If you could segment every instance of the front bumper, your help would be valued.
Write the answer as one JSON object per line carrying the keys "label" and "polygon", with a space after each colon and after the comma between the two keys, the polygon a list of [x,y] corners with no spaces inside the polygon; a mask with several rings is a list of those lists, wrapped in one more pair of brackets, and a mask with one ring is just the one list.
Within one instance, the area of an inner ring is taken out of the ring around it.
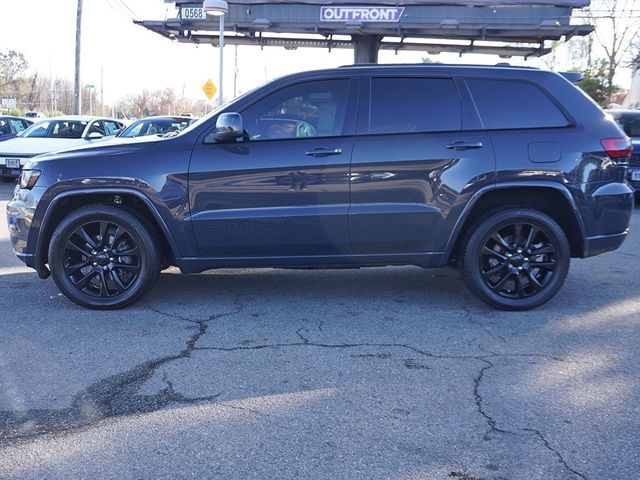
{"label": "front bumper", "polygon": [[46,278],[49,274],[48,269],[37,261],[36,254],[37,230],[39,230],[39,222],[34,222],[35,213],[39,202],[45,191],[45,187],[35,187],[31,190],[22,189],[16,187],[13,198],[7,205],[7,221],[11,243],[15,254],[22,261],[29,267],[33,268],[37,271],[41,278]]}
{"label": "front bumper", "polygon": [[8,168],[5,166],[0,166],[0,177],[10,179],[16,179],[20,176],[21,172],[21,169],[13,168]]}
{"label": "front bumper", "polygon": [[[13,156],[5,154],[0,153],[0,177],[8,179],[17,179],[20,175],[22,170],[31,157],[19,156]],[[9,167],[7,164],[9,159],[14,160],[18,160],[20,164],[19,166],[15,166]]]}

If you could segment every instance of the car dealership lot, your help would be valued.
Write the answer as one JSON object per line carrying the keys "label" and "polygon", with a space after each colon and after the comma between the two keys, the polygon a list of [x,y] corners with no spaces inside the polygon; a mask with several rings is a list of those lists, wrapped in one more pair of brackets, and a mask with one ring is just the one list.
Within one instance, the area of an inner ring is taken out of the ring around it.
{"label": "car dealership lot", "polygon": [[136,306],[117,312],[97,312],[78,308],[62,296],[51,280],[42,281],[12,255],[3,213],[13,185],[1,184],[0,189],[0,332],[0,478],[229,478],[558,479],[636,478],[640,469],[640,299],[639,295],[640,209],[634,214],[632,235],[620,250],[587,260],[574,260],[566,286],[551,302],[532,312],[510,313],[491,310],[468,292],[455,270],[423,270],[411,267],[333,271],[231,270],[182,277],[174,269],[163,273],[158,286]]}

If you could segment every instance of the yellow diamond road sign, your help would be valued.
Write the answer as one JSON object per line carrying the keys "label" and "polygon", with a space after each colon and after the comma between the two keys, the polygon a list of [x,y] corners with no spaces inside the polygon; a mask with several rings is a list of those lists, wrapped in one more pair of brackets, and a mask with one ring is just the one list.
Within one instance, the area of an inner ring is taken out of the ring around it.
{"label": "yellow diamond road sign", "polygon": [[214,96],[218,90],[217,88],[211,79],[208,79],[207,81],[202,88],[205,94],[210,101]]}

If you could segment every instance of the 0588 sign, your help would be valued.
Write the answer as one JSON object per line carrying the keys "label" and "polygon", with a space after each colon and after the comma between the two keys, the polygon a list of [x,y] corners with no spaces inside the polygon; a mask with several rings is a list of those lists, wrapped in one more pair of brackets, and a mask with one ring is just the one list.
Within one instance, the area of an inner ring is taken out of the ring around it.
{"label": "0588 sign", "polygon": [[180,18],[184,20],[206,20],[206,15],[203,8],[197,7],[182,7],[180,10]]}

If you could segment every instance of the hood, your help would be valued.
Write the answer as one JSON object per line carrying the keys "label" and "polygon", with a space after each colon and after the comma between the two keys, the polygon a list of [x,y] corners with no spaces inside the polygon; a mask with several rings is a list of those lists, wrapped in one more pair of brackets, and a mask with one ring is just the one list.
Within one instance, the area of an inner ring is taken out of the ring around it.
{"label": "hood", "polygon": [[83,139],[33,138],[16,137],[0,143],[0,154],[20,156],[33,156],[56,151],[80,145],[91,144],[96,141],[91,141]]}
{"label": "hood", "polygon": [[34,168],[44,163],[72,158],[78,158],[80,157],[84,159],[106,155],[118,155],[132,153],[138,151],[156,143],[159,139],[151,139],[148,137],[141,137],[138,139],[126,139],[125,141],[110,136],[111,140],[101,141],[86,141],[78,146],[55,151],[40,155],[30,160],[25,168],[29,169]]}

